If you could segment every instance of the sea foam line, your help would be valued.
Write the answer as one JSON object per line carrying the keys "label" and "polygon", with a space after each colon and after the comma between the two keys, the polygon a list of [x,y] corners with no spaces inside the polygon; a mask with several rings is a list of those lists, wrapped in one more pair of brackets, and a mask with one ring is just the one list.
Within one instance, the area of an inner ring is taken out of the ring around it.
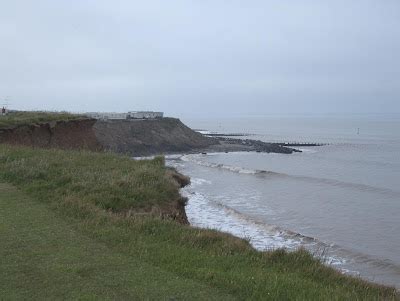
{"label": "sea foam line", "polygon": [[[204,195],[196,191],[197,186],[213,184],[210,181],[203,179],[192,178],[192,184],[182,190],[182,194],[189,199],[186,209],[189,221],[194,226],[202,228],[219,230],[247,240],[256,249],[261,251],[272,250],[282,248],[290,251],[294,251],[302,247],[306,249],[317,258],[326,264],[334,267],[343,273],[355,276],[361,276],[369,280],[368,275],[373,274],[376,268],[383,270],[394,277],[398,277],[400,271],[400,267],[392,262],[390,262],[352,251],[333,244],[327,244],[311,237],[304,236],[298,233],[258,221],[220,202],[211,200]],[[192,161],[185,158],[184,160],[171,160],[172,165],[178,164],[179,161],[185,164],[186,161]],[[386,282],[377,281],[381,283]]]}
{"label": "sea foam line", "polygon": [[[193,179],[192,184],[182,190],[182,194],[190,200],[185,208],[190,224],[197,227],[218,230],[248,240],[253,247],[260,251],[273,250],[283,248],[293,252],[303,246],[317,256],[323,253],[321,250],[326,250],[328,246],[311,237],[307,237],[295,232],[285,230],[277,226],[264,223],[253,219],[228,206],[221,203],[212,201],[202,194],[198,192],[193,191],[193,187],[207,183],[199,179]],[[345,260],[331,254],[325,254],[323,259],[327,264],[336,265],[344,264]]]}
{"label": "sea foam line", "polygon": [[375,193],[383,194],[394,197],[400,197],[400,192],[390,189],[362,184],[342,181],[332,179],[322,178],[317,178],[308,176],[298,175],[291,175],[289,174],[271,171],[254,169],[250,169],[237,166],[233,166],[219,163],[209,162],[198,159],[200,155],[185,155],[179,159],[185,162],[191,162],[201,166],[218,169],[224,170],[241,174],[245,174],[269,177],[269,176],[293,179],[295,180],[314,183],[353,189]]}

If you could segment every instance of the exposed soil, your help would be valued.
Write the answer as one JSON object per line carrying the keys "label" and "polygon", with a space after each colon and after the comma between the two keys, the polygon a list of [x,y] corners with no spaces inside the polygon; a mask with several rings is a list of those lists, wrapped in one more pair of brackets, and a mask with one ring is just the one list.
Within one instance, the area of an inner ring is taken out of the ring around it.
{"label": "exposed soil", "polygon": [[93,126],[97,120],[91,119],[81,119],[83,120],[55,121],[47,123],[17,126],[13,128],[3,129],[0,130],[0,143],[5,143],[15,145],[21,145],[34,147],[47,148],[76,149],[85,149],[94,151],[98,151],[103,149],[101,145],[98,141],[93,130]]}

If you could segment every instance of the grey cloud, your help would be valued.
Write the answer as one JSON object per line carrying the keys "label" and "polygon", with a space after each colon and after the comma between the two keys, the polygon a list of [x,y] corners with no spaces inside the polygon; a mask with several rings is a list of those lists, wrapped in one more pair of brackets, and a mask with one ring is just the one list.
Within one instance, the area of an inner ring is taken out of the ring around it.
{"label": "grey cloud", "polygon": [[22,109],[49,109],[83,111],[106,110],[121,111],[137,109],[163,110],[172,115],[224,114],[319,113],[372,113],[400,112],[400,2],[393,0],[383,1],[361,0],[313,1],[309,0],[293,1],[223,1],[219,0],[191,1],[176,0],[122,1],[28,1],[16,0],[0,3],[0,98],[10,95],[13,106]]}

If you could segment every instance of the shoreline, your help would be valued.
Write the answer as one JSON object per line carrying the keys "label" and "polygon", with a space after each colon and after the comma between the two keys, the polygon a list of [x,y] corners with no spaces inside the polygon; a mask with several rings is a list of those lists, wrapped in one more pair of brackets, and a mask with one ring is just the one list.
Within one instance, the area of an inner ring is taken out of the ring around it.
{"label": "shoreline", "polygon": [[[360,270],[351,262],[353,259],[331,248],[327,243],[319,241],[318,239],[304,236],[302,234],[283,229],[278,226],[259,221],[250,217],[245,217],[238,211],[222,204],[212,205],[200,194],[193,187],[194,192],[189,192],[189,188],[183,195],[188,198],[188,202],[185,208],[190,227],[197,227],[203,229],[213,229],[220,232],[229,234],[249,242],[255,250],[262,252],[274,251],[282,249],[292,253],[304,248],[315,258],[321,261],[325,266],[330,267],[345,275],[354,277],[380,285],[394,286],[397,291],[400,292],[400,286],[394,284],[383,280],[376,280],[375,276],[371,276],[364,270],[372,267],[367,266]],[[319,246],[312,248],[308,247],[300,240],[307,240]]]}
{"label": "shoreline", "polygon": [[[289,251],[295,251],[301,248],[305,248],[318,259],[323,259],[323,263],[327,266],[332,267],[344,274],[350,276],[355,276],[367,281],[384,285],[395,286],[398,291],[400,291],[400,287],[392,282],[383,280],[376,280],[373,272],[376,272],[375,262],[364,263],[360,261],[352,261],[360,255],[369,256],[366,254],[349,254],[353,252],[344,249],[339,246],[321,241],[317,238],[304,236],[300,233],[294,232],[289,229],[284,229],[272,224],[267,224],[263,221],[258,220],[244,214],[224,204],[208,200],[207,195],[203,195],[196,187],[207,183],[211,184],[210,179],[205,178],[201,179],[193,178],[190,174],[191,184],[182,189],[182,195],[189,199],[185,209],[190,226],[199,227],[205,229],[214,229],[249,241],[254,248],[259,251],[269,251],[283,248]],[[179,162],[180,161],[187,162],[179,158],[170,158],[166,157],[167,160]],[[385,268],[393,270],[389,273],[395,277],[394,270],[397,266],[389,267]],[[181,174],[183,171],[178,169]],[[176,156],[185,156],[176,154]],[[189,160],[189,162],[198,163]],[[184,174],[190,176],[187,172]]]}

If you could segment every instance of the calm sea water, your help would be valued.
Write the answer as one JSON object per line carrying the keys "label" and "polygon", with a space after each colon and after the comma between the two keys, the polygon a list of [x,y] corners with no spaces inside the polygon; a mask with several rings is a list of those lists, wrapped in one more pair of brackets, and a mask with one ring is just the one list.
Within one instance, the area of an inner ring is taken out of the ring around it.
{"label": "calm sea water", "polygon": [[271,141],[325,142],[327,146],[301,148],[303,152],[290,155],[251,153],[221,153],[170,157],[168,162],[192,178],[192,184],[183,191],[189,198],[187,210],[190,221],[193,225],[217,229],[250,239],[251,243],[260,250],[279,248],[295,249],[301,246],[306,248],[346,273],[352,273],[371,280],[400,287],[400,120],[317,118],[282,118],[266,117],[257,118],[194,120],[183,120],[192,128],[225,133],[249,133],[251,139]]}

